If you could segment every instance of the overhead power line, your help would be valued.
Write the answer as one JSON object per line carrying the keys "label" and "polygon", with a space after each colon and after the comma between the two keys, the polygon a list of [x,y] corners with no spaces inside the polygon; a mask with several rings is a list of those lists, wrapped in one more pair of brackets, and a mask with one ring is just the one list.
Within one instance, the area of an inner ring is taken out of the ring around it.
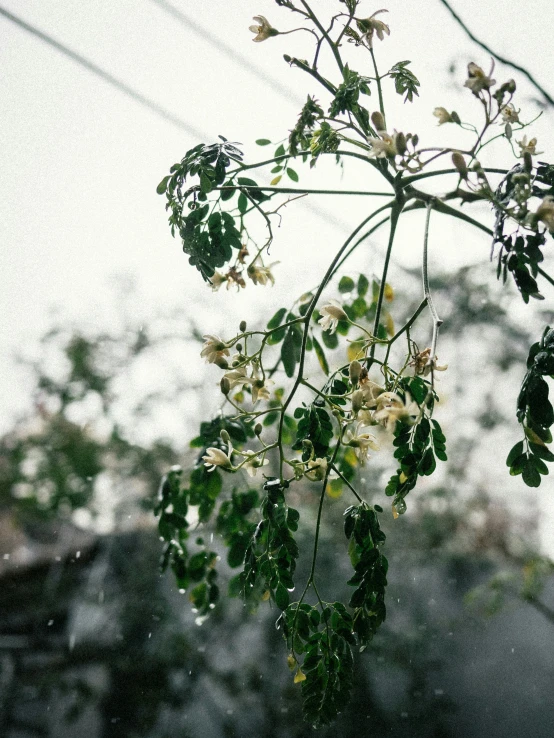
{"label": "overhead power line", "polygon": [[268,75],[264,69],[252,63],[250,59],[239,53],[230,45],[211,33],[192,18],[181,11],[165,0],[150,0],[156,5],[172,16],[182,25],[216,48],[218,52],[228,57],[246,71],[262,80],[265,86],[269,87],[290,103],[301,106],[305,103],[305,99],[292,93],[290,89],[274,78]]}
{"label": "overhead power line", "polygon": [[[209,140],[209,135],[169,111],[88,59],[29,23],[0,6],[0,16],[4,17],[40,40],[60,52],[65,56],[105,81],[120,92],[186,133],[198,141]],[[309,202],[301,204],[315,215],[334,227],[343,230],[348,229],[349,225]],[[217,39],[201,29],[209,43],[217,42]],[[200,28],[196,23],[196,28]]]}
{"label": "overhead power line", "polygon": [[1,7],[0,14],[9,20],[57,50],[78,64],[82,66],[130,98],[185,132],[193,138],[201,140],[205,138],[205,134],[197,128],[183,120],[97,65],[85,57],[66,46],[52,37]]}

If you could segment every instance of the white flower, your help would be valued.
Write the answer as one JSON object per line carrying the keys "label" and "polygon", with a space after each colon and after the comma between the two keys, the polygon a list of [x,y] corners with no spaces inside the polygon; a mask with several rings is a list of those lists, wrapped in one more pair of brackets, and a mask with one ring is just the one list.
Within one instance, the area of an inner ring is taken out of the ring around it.
{"label": "white flower", "polygon": [[380,447],[377,443],[375,437],[371,434],[367,432],[363,432],[364,426],[359,422],[355,434],[348,430],[347,435],[348,440],[347,445],[355,449],[355,451],[361,465],[364,465],[368,457],[368,450],[371,449],[375,451],[378,451]]}
{"label": "white flower", "polygon": [[227,281],[227,277],[216,270],[213,275],[209,280],[212,286],[212,291],[217,291],[224,282]]}
{"label": "white flower", "polygon": [[390,35],[390,27],[382,21],[375,18],[375,16],[384,12],[389,12],[385,9],[381,9],[372,14],[368,19],[356,19],[358,29],[360,30],[367,40],[370,47],[372,46],[373,35],[377,35],[380,40],[384,40],[384,35]]}
{"label": "white flower", "polygon": [[451,114],[443,107],[435,107],[433,114],[438,120],[438,125],[442,125],[446,123],[453,122]]}
{"label": "white flower", "polygon": [[513,104],[509,103],[510,104],[505,105],[501,110],[502,119],[501,124],[510,123],[519,123],[519,110],[516,110]]}
{"label": "white flower", "polygon": [[305,476],[311,481],[320,481],[324,479],[327,471],[328,463],[326,458],[319,458],[319,457],[308,462],[307,471],[306,469]]}
{"label": "white flower", "polygon": [[443,371],[447,370],[448,366],[447,364],[443,365],[439,365],[436,355],[433,360],[429,362],[431,351],[430,347],[426,349],[414,355],[410,364],[410,365],[414,367],[414,371],[415,375],[428,376],[431,372],[431,370],[436,371]]}
{"label": "white flower", "polygon": [[404,403],[400,397],[396,394],[391,392],[384,392],[377,398],[377,408],[374,414],[374,419],[388,429],[390,426],[393,431],[398,420],[410,423],[413,417],[417,412],[417,407],[413,402],[408,408]]}
{"label": "white flower", "polygon": [[348,316],[338,302],[334,300],[331,300],[321,308],[320,313],[321,316],[318,321],[322,328],[322,330],[328,330],[332,333],[335,332],[337,325],[340,320],[348,320]]}
{"label": "white flower", "polygon": [[542,221],[546,226],[550,232],[554,232],[554,197],[547,195],[543,199],[534,216],[536,221]]}
{"label": "white flower", "polygon": [[464,86],[470,89],[474,95],[478,96],[483,89],[489,89],[497,82],[491,78],[494,68],[494,61],[493,59],[491,69],[488,75],[485,75],[484,70],[476,64],[471,61],[468,65],[468,78],[464,84]]}
{"label": "white flower", "polygon": [[203,345],[201,353],[201,357],[205,358],[207,363],[216,363],[225,356],[229,356],[229,351],[225,342],[217,336],[208,334],[203,336],[205,342]]}
{"label": "white flower", "polygon": [[362,392],[363,404],[368,408],[372,408],[376,406],[378,397],[384,392],[384,388],[367,378],[360,382],[360,391]]}
{"label": "white flower", "polygon": [[396,146],[394,136],[389,135],[386,131],[378,131],[380,138],[368,138],[368,142],[372,147],[368,157],[373,158],[379,158],[392,157],[396,156],[398,152]]}
{"label": "white flower", "polygon": [[265,458],[260,459],[256,453],[247,449],[243,453],[248,457],[247,461],[244,463],[244,467],[246,470],[249,476],[254,477],[257,475],[257,470],[269,464],[269,460]]}
{"label": "white flower", "polygon": [[266,380],[265,382],[261,379],[255,379],[252,383],[252,400],[255,405],[259,400],[270,400],[270,391],[269,386],[274,383],[270,380]]}
{"label": "white flower", "polygon": [[243,387],[244,385],[252,383],[252,379],[247,376],[247,370],[246,366],[242,366],[225,373],[224,377],[228,379],[229,383],[229,389],[233,389],[233,388],[238,386]]}
{"label": "white flower", "polygon": [[252,33],[257,34],[253,40],[255,42],[261,42],[271,37],[279,34],[278,30],[272,27],[268,20],[263,16],[259,15],[252,19],[258,23],[258,25],[252,25],[248,28]]}
{"label": "white flower", "polygon": [[220,449],[213,447],[209,447],[206,454],[202,457],[204,464],[210,472],[215,470],[216,466],[219,466],[226,469],[233,469],[229,456]]}
{"label": "white flower", "polygon": [[537,142],[537,138],[533,138],[528,141],[526,135],[524,135],[523,139],[517,142],[521,150],[519,156],[521,159],[525,154],[536,155],[544,153],[542,152],[537,152],[536,149]]}
{"label": "white flower", "polygon": [[247,273],[255,285],[260,284],[265,286],[269,281],[273,285],[275,281],[271,269],[274,266],[280,262],[275,262],[268,266],[264,266],[258,258],[247,268]]}

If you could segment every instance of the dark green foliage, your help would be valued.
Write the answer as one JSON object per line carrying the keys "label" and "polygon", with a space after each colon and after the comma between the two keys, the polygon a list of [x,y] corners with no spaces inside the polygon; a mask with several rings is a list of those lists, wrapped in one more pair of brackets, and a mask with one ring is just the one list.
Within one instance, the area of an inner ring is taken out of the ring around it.
{"label": "dark green foliage", "polygon": [[308,148],[313,131],[317,121],[324,116],[324,112],[315,99],[309,96],[302,110],[295,126],[292,130],[289,137],[289,151],[293,156],[297,154],[299,150],[304,150]]}
{"label": "dark green foliage", "polygon": [[[190,506],[196,506],[199,522],[206,523],[210,520],[220,497],[223,487],[222,476],[218,470],[208,471],[202,460],[208,448],[213,447],[228,451],[221,438],[221,431],[225,430],[235,445],[240,446],[253,436],[252,424],[236,418],[220,417],[208,422],[203,422],[200,427],[200,434],[191,441],[191,447],[201,449],[197,462],[190,473],[187,487],[183,484],[181,468],[172,469],[162,480],[154,512],[159,517],[158,530],[165,543],[161,566],[164,571],[171,565],[179,587],[185,590],[195,584],[189,595],[199,613],[204,616],[213,608],[219,596],[219,590],[216,584],[217,574],[215,567],[217,556],[206,548],[202,540],[197,538],[196,544],[201,550],[191,554],[188,547],[190,534],[187,514]],[[223,503],[218,514],[216,525],[230,549],[228,562],[233,566],[240,566],[246,545],[242,538],[251,534],[252,528],[246,517],[257,501],[257,493],[251,491],[240,495],[233,493],[231,500]]]}
{"label": "dark green foliage", "polygon": [[[188,254],[190,264],[198,269],[206,282],[220,268],[230,261],[233,255],[233,249],[239,250],[241,246],[240,235],[240,225],[231,214],[210,206],[220,201],[230,200],[236,191],[240,192],[237,205],[239,214],[245,214],[249,202],[260,202],[269,198],[257,186],[254,180],[244,177],[226,180],[227,169],[232,161],[241,163],[243,155],[237,146],[220,137],[223,142],[210,145],[200,144],[189,150],[181,162],[172,166],[169,174],[158,184],[157,193],[167,195],[166,209],[171,211],[169,219],[172,235],[178,232],[182,240],[184,252]],[[232,187],[236,184],[236,189],[222,190],[215,203],[207,203],[207,196],[214,188],[223,186]],[[197,182],[184,191],[184,187],[191,178],[197,178]]]}
{"label": "dark green foliage", "polygon": [[413,102],[414,95],[419,96],[418,88],[420,84],[418,80],[411,70],[406,67],[412,62],[408,61],[403,61],[395,64],[389,72],[390,77],[394,80],[396,92],[400,95],[405,94],[404,102],[408,101]]}
{"label": "dark green foliage", "polygon": [[317,608],[304,603],[293,603],[282,613],[277,622],[277,627],[282,630],[289,649],[294,654],[299,655],[304,654],[301,673],[306,677],[302,682],[303,711],[305,719],[315,727],[320,727],[332,722],[349,701],[353,680],[353,659],[351,647],[356,643],[352,630],[353,626],[352,617],[342,602],[321,603],[321,613]]}
{"label": "dark green foliage", "polygon": [[[290,377],[294,376],[297,363],[300,361],[301,351],[303,336],[303,332],[300,324],[293,324],[286,331],[281,349],[281,357],[286,375]],[[295,318],[289,314],[288,319],[290,320]]]}
{"label": "dark green foliage", "polygon": [[[499,245],[497,269],[497,278],[502,277],[504,284],[510,272],[523,299],[527,303],[530,297],[537,299],[543,299],[537,283],[538,268],[544,257],[541,249],[546,244],[546,235],[538,231],[522,233],[520,225],[513,233],[505,233],[506,224],[511,220],[508,214],[518,203],[518,189],[521,185],[520,179],[526,176],[524,168],[516,164],[501,182],[494,195],[500,207],[494,207],[496,216],[493,241],[493,246]],[[553,193],[553,166],[542,163],[530,176],[531,190],[534,197],[543,197]],[[546,189],[539,185],[547,185]]]}
{"label": "dark green foliage", "polygon": [[[216,583],[217,573],[214,567],[217,559],[217,554],[204,548],[191,555],[185,543],[189,537],[187,515],[189,498],[194,486],[191,481],[191,491],[181,488],[181,469],[177,468],[170,471],[163,479],[160,487],[156,512],[160,516],[158,527],[160,535],[166,542],[161,564],[163,571],[170,565],[175,575],[179,588],[185,590],[192,586],[189,597],[194,607],[200,615],[207,615],[219,598],[219,589]],[[214,472],[216,483],[212,482],[215,488],[221,488],[221,479],[218,473]],[[202,546],[204,542],[200,539],[196,542]]]}
{"label": "dark green foliage", "polygon": [[[393,497],[393,505],[397,514],[403,514],[406,510],[405,497],[416,485],[419,476],[429,476],[436,470],[436,458],[446,461],[446,439],[438,422],[423,416],[416,424],[411,425],[398,422],[394,431],[395,438],[394,442],[395,450],[394,457],[400,461],[400,467],[390,479],[385,490],[386,494]],[[421,396],[416,388],[419,382],[424,384],[420,377],[411,379],[410,390],[417,403],[416,395]]]}
{"label": "dark green foliage", "polygon": [[233,491],[231,499],[223,502],[219,510],[216,522],[216,532],[221,535],[229,549],[227,559],[229,566],[236,567],[243,565],[246,550],[256,527],[255,523],[251,522],[248,517],[251,512],[259,503],[259,496],[256,490],[250,490],[241,493]]}
{"label": "dark green foliage", "polygon": [[386,617],[385,596],[386,578],[388,562],[380,550],[385,541],[385,535],[380,528],[376,511],[382,511],[379,507],[371,508],[364,503],[357,506],[348,507],[345,513],[345,535],[350,541],[350,558],[355,571],[348,584],[357,587],[348,603],[354,610],[352,627],[362,650],[367,646]]}
{"label": "dark green foliage", "polygon": [[[345,512],[345,530],[350,542],[350,556],[356,572],[349,583],[357,588],[351,598],[352,613],[340,602],[326,603],[320,601],[317,607],[302,602],[289,605],[277,620],[277,627],[281,629],[290,651],[299,668],[305,719],[317,728],[333,721],[349,701],[353,680],[353,660],[352,649],[357,645],[363,650],[385,618],[384,594],[386,583],[387,561],[378,548],[386,541],[378,522],[376,511],[382,511],[377,507],[372,509],[364,503],[357,507],[350,507]],[[298,659],[303,656],[301,667]]]}
{"label": "dark green foliage", "polygon": [[506,462],[512,476],[521,474],[525,485],[537,488],[541,483],[541,475],[547,475],[549,471],[545,463],[554,461],[554,455],[545,445],[553,441],[550,428],[554,423],[554,409],[549,398],[549,387],[543,376],[554,376],[554,329],[546,328],[540,341],[531,346],[527,362],[527,369],[517,401],[517,417],[525,432],[525,440],[515,444],[508,455]]}
{"label": "dark green foliage", "polygon": [[326,410],[317,401],[307,407],[299,407],[294,411],[294,416],[298,421],[296,442],[291,446],[293,450],[303,450],[303,460],[307,460],[310,456],[310,449],[304,442],[310,440],[316,457],[322,458],[326,456],[329,450],[329,446],[334,434],[331,418]]}
{"label": "dark green foliage", "polygon": [[342,113],[359,111],[358,100],[361,93],[369,95],[370,91],[369,85],[370,79],[361,75],[357,72],[345,65],[343,71],[343,81],[336,90],[335,97],[330,106],[329,111],[329,115],[334,118]]}
{"label": "dark green foliage", "polygon": [[298,553],[298,548],[292,533],[298,529],[299,513],[286,505],[284,492],[288,484],[281,484],[279,480],[272,478],[265,481],[264,488],[266,494],[261,503],[261,518],[245,548],[244,569],[231,584],[230,591],[234,594],[239,594],[254,607],[267,592],[279,609],[285,610],[289,603],[289,592],[294,589],[294,575]]}

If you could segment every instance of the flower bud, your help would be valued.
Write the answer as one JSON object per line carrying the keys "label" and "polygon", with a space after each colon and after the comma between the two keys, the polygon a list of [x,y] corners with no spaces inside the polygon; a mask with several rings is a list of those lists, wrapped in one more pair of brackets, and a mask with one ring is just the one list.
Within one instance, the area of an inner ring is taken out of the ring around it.
{"label": "flower bud", "polygon": [[214,359],[214,363],[220,368],[223,369],[227,369],[229,365],[228,364],[227,360],[222,356],[218,356]]}
{"label": "flower bud", "polygon": [[467,179],[468,172],[467,165],[463,156],[459,151],[454,151],[452,154],[452,162],[462,178]]}
{"label": "flower bud", "polygon": [[453,123],[460,125],[461,124],[461,120],[459,116],[456,111],[452,111],[450,114],[451,120]]}
{"label": "flower bud", "polygon": [[242,344],[238,343],[236,346],[236,348],[239,354],[243,353],[242,352]]}
{"label": "flower bud", "polygon": [[351,400],[352,404],[352,412],[355,416],[361,408],[363,404],[364,396],[363,390],[357,390],[353,392]]}
{"label": "flower bud", "polygon": [[385,131],[386,127],[384,118],[381,112],[376,111],[371,114],[371,119],[374,126],[377,131]]}
{"label": "flower bud", "polygon": [[225,376],[223,376],[220,381],[220,387],[221,391],[224,395],[228,394],[231,388],[229,379]]}
{"label": "flower bud", "polygon": [[245,320],[242,320],[239,325],[239,328],[240,332],[245,332],[247,327],[247,324]]}
{"label": "flower bud", "polygon": [[228,432],[224,429],[223,428],[220,432],[220,437],[225,444],[229,445],[230,441],[230,437]]}
{"label": "flower bud", "polygon": [[254,432],[257,437],[258,437],[262,434],[263,428],[262,424],[258,422],[255,426],[254,428]]}
{"label": "flower bud", "polygon": [[407,147],[406,135],[402,132],[397,132],[394,137],[394,144],[397,151],[398,155],[402,156],[406,153]]}
{"label": "flower bud", "polygon": [[533,166],[533,162],[531,153],[528,151],[524,151],[523,155],[523,159],[524,169],[527,173],[531,173]]}
{"label": "flower bud", "polygon": [[349,370],[349,374],[350,380],[353,385],[357,384],[362,371],[362,366],[359,361],[355,360],[350,363]]}

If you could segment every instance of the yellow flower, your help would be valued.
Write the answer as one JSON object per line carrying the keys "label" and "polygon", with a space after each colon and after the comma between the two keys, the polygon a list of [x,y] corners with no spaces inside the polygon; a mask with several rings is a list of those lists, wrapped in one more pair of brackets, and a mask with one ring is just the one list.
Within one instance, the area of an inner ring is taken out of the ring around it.
{"label": "yellow flower", "polygon": [[322,307],[320,311],[321,316],[318,321],[322,328],[322,330],[328,330],[332,334],[336,329],[337,325],[340,320],[347,320],[348,316],[336,300],[330,300],[327,304]]}
{"label": "yellow flower", "polygon": [[494,68],[494,60],[492,60],[492,65],[488,75],[485,74],[483,69],[473,62],[468,63],[468,78],[464,84],[464,86],[470,89],[474,95],[478,96],[483,89],[489,89],[497,82],[491,78]]}
{"label": "yellow flower", "polygon": [[253,40],[255,42],[261,42],[271,37],[279,34],[278,30],[272,27],[268,20],[263,16],[259,15],[252,19],[258,23],[258,25],[252,25],[248,28],[252,33],[257,34]]}

